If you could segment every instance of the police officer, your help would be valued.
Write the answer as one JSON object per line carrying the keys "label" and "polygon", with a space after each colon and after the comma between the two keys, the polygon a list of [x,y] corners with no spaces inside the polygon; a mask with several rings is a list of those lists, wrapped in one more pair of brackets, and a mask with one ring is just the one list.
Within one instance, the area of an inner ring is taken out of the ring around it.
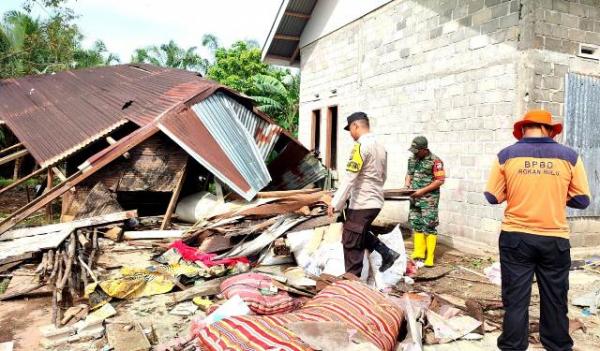
{"label": "police officer", "polygon": [[347,125],[344,129],[348,131],[355,141],[346,169],[346,173],[339,188],[335,194],[331,205],[328,210],[328,214],[332,216],[334,211],[341,211],[348,199],[350,199],[345,220],[342,239],[344,250],[345,271],[360,276],[362,271],[364,254],[366,248],[369,252],[376,251],[382,255],[382,264],[380,271],[385,271],[399,258],[399,254],[389,248],[369,231],[370,226],[379,213],[384,203],[383,187],[386,179],[387,165],[387,154],[385,149],[370,131],[369,119],[364,112],[356,112],[347,117]]}
{"label": "police officer", "polygon": [[411,258],[416,259],[425,259],[425,266],[430,267],[434,266],[434,255],[437,239],[437,227],[439,223],[438,214],[438,209],[440,194],[440,188],[443,184],[445,179],[444,165],[441,159],[432,153],[428,148],[428,140],[423,136],[417,136],[412,142],[409,150],[414,155],[409,158],[407,175],[405,179],[405,187],[416,190],[412,196],[409,215],[409,223],[413,233],[414,249]]}

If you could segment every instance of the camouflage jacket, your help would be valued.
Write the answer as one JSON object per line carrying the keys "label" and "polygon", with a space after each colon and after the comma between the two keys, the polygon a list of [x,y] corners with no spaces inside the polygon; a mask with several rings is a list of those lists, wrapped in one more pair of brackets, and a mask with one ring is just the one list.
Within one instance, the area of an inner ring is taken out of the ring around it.
{"label": "camouflage jacket", "polygon": [[[422,159],[418,159],[412,155],[408,161],[408,169],[407,174],[412,177],[411,184],[411,188],[415,189],[419,189],[427,186],[435,180],[445,180],[445,172],[443,163],[441,159],[432,153],[430,151],[429,155]],[[441,190],[437,189],[429,194],[433,195],[439,195],[440,191]]]}

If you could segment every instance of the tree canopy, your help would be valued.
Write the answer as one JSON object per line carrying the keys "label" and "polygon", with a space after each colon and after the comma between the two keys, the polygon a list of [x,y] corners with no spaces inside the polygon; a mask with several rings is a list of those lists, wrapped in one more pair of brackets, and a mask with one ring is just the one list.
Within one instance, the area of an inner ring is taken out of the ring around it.
{"label": "tree canopy", "polygon": [[27,12],[17,11],[10,11],[5,14],[0,23],[0,78],[14,77],[24,75],[55,72],[75,68],[93,67],[118,62],[119,58],[108,52],[105,45],[102,41],[97,41],[92,48],[87,49],[82,46],[83,36],[73,21],[73,16],[60,12],[54,13],[47,19],[32,18]]}

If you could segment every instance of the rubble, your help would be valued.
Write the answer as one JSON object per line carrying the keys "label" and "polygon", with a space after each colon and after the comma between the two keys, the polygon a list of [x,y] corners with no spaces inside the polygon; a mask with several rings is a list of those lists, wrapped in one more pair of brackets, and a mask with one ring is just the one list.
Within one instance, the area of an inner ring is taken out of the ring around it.
{"label": "rubble", "polygon": [[[379,273],[380,254],[365,255],[365,272],[359,277],[345,273],[342,243],[343,219],[325,214],[332,194],[321,182],[327,172],[315,155],[253,106],[249,98],[185,72],[120,66],[102,72],[108,86],[94,95],[113,90],[118,95],[133,83],[140,96],[129,112],[112,97],[106,107],[112,114],[108,125],[89,124],[85,133],[74,134],[68,142],[57,144],[52,130],[42,131],[49,145],[37,145],[30,135],[18,135],[27,149],[16,152],[28,153],[39,167],[0,192],[0,196],[28,179],[45,176],[51,188],[0,222],[0,275],[7,288],[0,300],[20,307],[27,304],[25,298],[46,301],[40,345],[51,349],[178,350],[199,348],[217,350],[228,347],[246,327],[267,330],[277,337],[267,343],[275,348],[283,341],[300,349],[397,350],[463,349],[463,345],[486,345],[502,328],[502,309],[498,285],[501,281],[497,262],[484,272],[463,253],[442,252],[436,268],[420,268],[408,258],[401,227],[378,229],[381,240],[401,255],[387,272]],[[571,301],[578,318],[572,318],[571,334],[592,334],[596,324],[598,260],[591,258],[574,265],[574,273],[591,275]],[[34,227],[16,226],[61,198],[60,222]],[[384,192],[387,201],[407,201],[412,193],[403,188]],[[134,83],[138,75],[153,80],[155,87],[151,92]],[[64,128],[69,132],[83,123],[79,116],[69,116]],[[26,129],[26,120],[10,119],[6,125]],[[73,92],[72,104],[85,103],[87,96]],[[535,342],[538,321],[532,316],[531,337]],[[408,328],[406,338],[398,340],[404,319]],[[12,348],[12,342],[0,344],[0,350]],[[43,116],[36,106],[30,106],[35,116]],[[46,79],[69,79],[60,73]],[[250,349],[253,342],[250,335],[245,341]],[[22,108],[8,104],[3,108]],[[535,290],[532,307],[537,303]]]}

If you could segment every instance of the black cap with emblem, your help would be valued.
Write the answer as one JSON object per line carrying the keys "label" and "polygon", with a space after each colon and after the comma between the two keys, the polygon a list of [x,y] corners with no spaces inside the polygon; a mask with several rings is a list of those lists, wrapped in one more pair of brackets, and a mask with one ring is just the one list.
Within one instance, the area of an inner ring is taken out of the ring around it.
{"label": "black cap with emblem", "polygon": [[343,128],[345,129],[343,130],[349,131],[350,125],[354,122],[360,120],[369,120],[365,112],[355,112],[348,116],[347,119],[347,126]]}

